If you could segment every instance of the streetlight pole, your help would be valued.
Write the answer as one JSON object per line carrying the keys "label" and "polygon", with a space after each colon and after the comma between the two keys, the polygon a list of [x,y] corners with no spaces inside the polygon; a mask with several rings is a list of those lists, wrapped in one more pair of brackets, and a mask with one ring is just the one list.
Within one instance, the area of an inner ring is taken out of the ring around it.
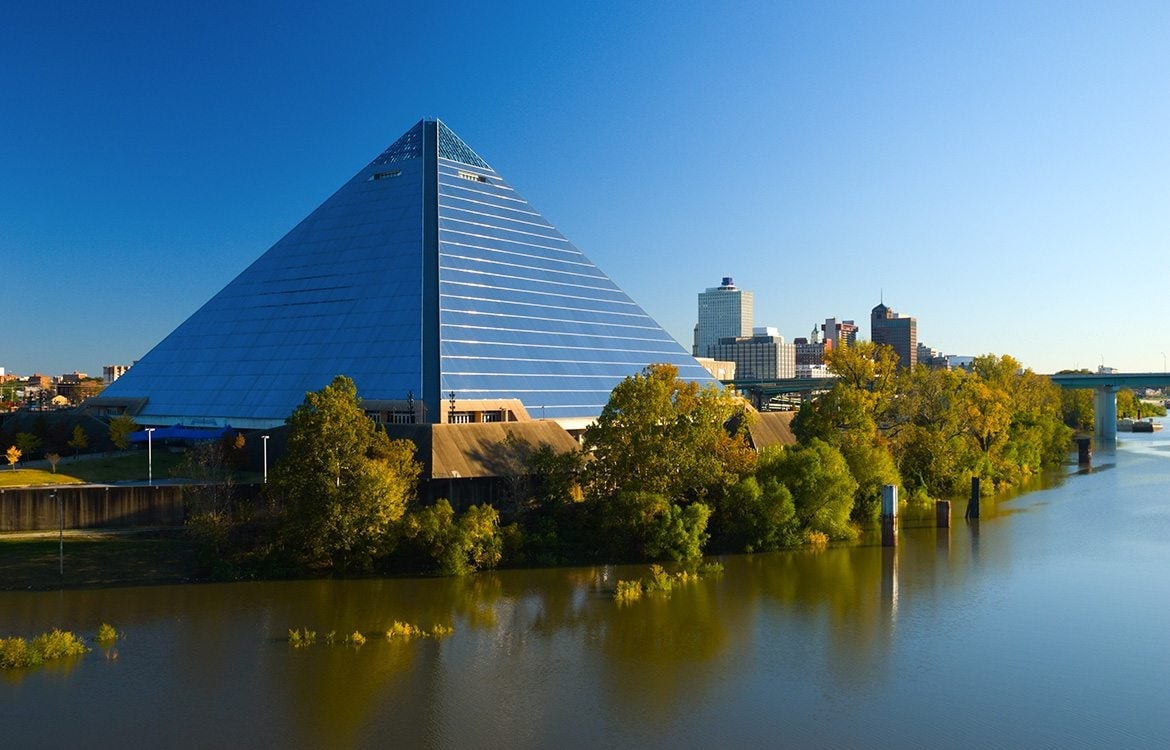
{"label": "streetlight pole", "polygon": [[59,496],[57,490],[55,489],[50,492],[53,499],[58,500],[60,529],[59,530],[59,574],[63,578],[63,533],[64,525],[63,502],[63,495]]}
{"label": "streetlight pole", "polygon": [[148,441],[148,485],[153,486],[152,471],[152,433],[157,428],[146,428],[145,431],[147,433]]}
{"label": "streetlight pole", "polygon": [[262,435],[263,447],[263,483],[266,484],[268,477],[268,457],[267,446],[270,435]]}

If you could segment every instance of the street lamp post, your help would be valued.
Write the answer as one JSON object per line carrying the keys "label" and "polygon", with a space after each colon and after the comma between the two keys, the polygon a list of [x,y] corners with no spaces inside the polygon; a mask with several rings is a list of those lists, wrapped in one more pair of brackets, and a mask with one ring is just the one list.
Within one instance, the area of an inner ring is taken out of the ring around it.
{"label": "street lamp post", "polygon": [[262,435],[263,447],[263,483],[266,484],[268,476],[268,457],[267,446],[270,435]]}
{"label": "street lamp post", "polygon": [[146,428],[145,431],[147,433],[148,441],[148,485],[153,486],[152,469],[152,433],[157,428]]}
{"label": "street lamp post", "polygon": [[51,495],[54,500],[58,500],[59,518],[59,574],[63,578],[63,533],[64,525],[63,502],[63,495],[59,496],[57,490],[55,489],[51,491]]}

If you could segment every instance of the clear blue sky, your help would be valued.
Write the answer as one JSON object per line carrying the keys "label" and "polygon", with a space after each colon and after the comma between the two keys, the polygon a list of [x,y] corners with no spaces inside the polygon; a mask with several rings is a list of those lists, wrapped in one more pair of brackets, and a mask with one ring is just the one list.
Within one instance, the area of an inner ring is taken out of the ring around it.
{"label": "clear blue sky", "polygon": [[0,365],[20,374],[89,371],[140,357],[422,116],[441,118],[689,349],[698,293],[727,275],[756,294],[756,325],[774,325],[791,340],[827,317],[854,318],[868,338],[868,312],[879,300],[918,319],[919,340],[953,354],[1009,353],[1037,371],[1105,365],[1160,372],[1170,346],[1170,81],[1170,4],[1164,2],[654,3],[407,3],[387,2],[267,3],[233,2],[6,3],[0,11]]}

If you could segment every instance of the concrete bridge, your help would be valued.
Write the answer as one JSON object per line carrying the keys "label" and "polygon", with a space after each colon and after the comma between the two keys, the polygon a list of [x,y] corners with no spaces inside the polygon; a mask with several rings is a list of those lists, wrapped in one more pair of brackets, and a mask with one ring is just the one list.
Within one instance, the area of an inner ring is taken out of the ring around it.
{"label": "concrete bridge", "polygon": [[792,379],[748,380],[723,380],[722,383],[735,389],[740,393],[748,397],[755,407],[762,410],[774,397],[790,394],[800,394],[805,397],[809,397],[818,392],[830,390],[837,381],[837,378],[796,378]]}
{"label": "concrete bridge", "polygon": [[[1117,414],[1116,395],[1121,388],[1137,389],[1170,387],[1170,372],[1156,373],[1069,373],[1048,375],[1052,382],[1064,389],[1093,389],[1095,393],[1095,434],[1099,441],[1116,441]],[[778,395],[799,393],[808,396],[820,391],[829,390],[837,380],[833,378],[813,378],[807,379],[749,380],[722,381],[749,396],[757,408],[761,408]]]}
{"label": "concrete bridge", "polygon": [[1095,436],[1101,441],[1116,441],[1117,415],[1116,393],[1122,388],[1136,389],[1143,388],[1159,388],[1170,387],[1170,373],[1161,373],[1066,373],[1050,375],[1052,382],[1065,389],[1094,389],[1095,393],[1094,407],[1095,413]]}

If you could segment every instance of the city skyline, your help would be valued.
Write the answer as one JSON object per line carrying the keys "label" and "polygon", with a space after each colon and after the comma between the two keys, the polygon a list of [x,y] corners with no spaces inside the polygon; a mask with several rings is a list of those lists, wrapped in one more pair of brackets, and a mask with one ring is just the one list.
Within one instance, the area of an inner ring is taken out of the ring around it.
{"label": "city skyline", "polygon": [[725,275],[756,294],[755,320],[794,338],[828,315],[861,321],[878,298],[920,320],[919,338],[948,352],[1010,354],[1039,372],[1107,365],[1130,371],[1164,370],[1170,335],[1157,326],[1170,304],[1142,281],[1156,274],[1170,247],[1169,108],[1161,73],[1170,66],[1170,9],[1155,3],[1111,7],[994,3],[968,7],[858,6],[567,8],[517,4],[503,10],[458,4],[389,10],[363,2],[285,11],[278,19],[250,6],[96,8],[68,3],[7,9],[0,27],[0,61],[5,62],[0,243],[8,315],[0,341],[0,366],[14,374],[88,372],[137,360],[259,256],[408,123],[436,115],[458,132],[688,351],[695,322],[694,295]]}

